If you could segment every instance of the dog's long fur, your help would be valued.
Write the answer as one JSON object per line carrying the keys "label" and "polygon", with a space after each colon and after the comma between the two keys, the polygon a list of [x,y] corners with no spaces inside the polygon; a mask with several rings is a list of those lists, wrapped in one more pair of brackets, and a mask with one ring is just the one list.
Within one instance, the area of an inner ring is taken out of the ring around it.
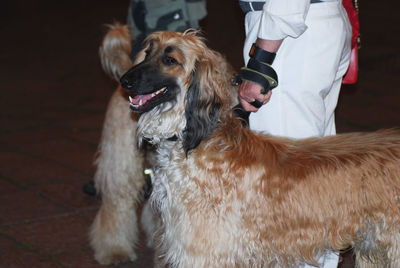
{"label": "dog's long fur", "polygon": [[142,113],[138,122],[137,134],[140,139],[146,139],[157,146],[156,178],[151,199],[161,217],[160,227],[157,231],[157,243],[156,254],[159,264],[174,267],[295,267],[304,263],[317,264],[317,260],[327,249],[336,251],[352,246],[357,256],[358,267],[400,267],[400,131],[389,130],[372,133],[354,133],[322,138],[296,140],[257,134],[243,127],[231,110],[235,98],[224,75],[225,68],[216,52],[209,49],[195,33],[179,33],[157,32],[148,37],[146,47],[138,55],[136,65],[124,75],[125,86],[134,99],[161,89],[159,80],[170,81],[165,84],[169,95],[153,104],[139,106],[131,104],[132,109]]}
{"label": "dog's long fur", "polygon": [[[92,229],[92,245],[95,250],[97,260],[103,263],[110,263],[123,259],[134,259],[133,245],[137,234],[135,206],[143,183],[140,170],[143,159],[136,146],[136,135],[157,145],[156,178],[151,199],[160,217],[156,234],[156,266],[187,267],[294,267],[305,262],[315,264],[317,258],[327,250],[339,250],[352,246],[356,254],[357,268],[400,267],[400,236],[399,232],[400,204],[400,133],[396,129],[370,133],[354,133],[329,137],[294,140],[257,134],[241,126],[240,122],[232,113],[231,108],[237,101],[227,79],[228,65],[219,54],[210,50],[196,34],[159,32],[150,36],[143,51],[137,56],[134,68],[127,72],[125,78],[127,82],[141,72],[143,66],[153,66],[152,74],[157,73],[177,85],[172,97],[140,115],[138,123],[129,116],[127,98],[121,88],[117,89],[109,105],[103,132],[95,184],[102,191],[103,203]],[[151,81],[160,81],[153,76],[138,88],[139,82],[131,88],[130,95],[145,94],[160,89]],[[178,64],[166,65],[163,55],[174,58]],[[123,34],[113,36],[126,41]],[[121,67],[110,64],[114,70]]]}
{"label": "dog's long fur", "polygon": [[[143,168],[144,156],[137,146],[136,133],[137,115],[130,112],[126,107],[128,100],[126,92],[120,86],[112,96],[108,105],[96,162],[95,184],[97,192],[101,195],[102,201],[101,207],[91,227],[90,238],[91,245],[95,253],[95,259],[102,264],[111,264],[123,261],[132,261],[136,259],[134,247],[138,240],[138,230],[136,210],[138,204],[141,199],[144,182]],[[131,49],[131,38],[127,26],[117,25],[110,25],[99,51],[103,69],[114,79],[119,81],[120,76],[132,66],[129,56]]]}

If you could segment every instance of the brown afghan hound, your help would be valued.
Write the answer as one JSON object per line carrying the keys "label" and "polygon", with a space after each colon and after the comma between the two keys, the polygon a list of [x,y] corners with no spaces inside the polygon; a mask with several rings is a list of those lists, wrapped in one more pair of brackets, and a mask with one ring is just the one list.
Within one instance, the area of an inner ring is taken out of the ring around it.
{"label": "brown afghan hound", "polygon": [[[113,264],[125,261],[132,261],[136,259],[134,248],[138,241],[137,207],[143,201],[143,188],[145,184],[143,169],[145,158],[148,164],[154,162],[153,153],[150,147],[146,145],[146,150],[139,149],[136,136],[136,130],[138,115],[129,111],[125,105],[129,103],[128,94],[119,86],[112,96],[108,105],[96,162],[97,169],[94,178],[97,192],[102,196],[102,204],[92,225],[90,235],[91,245],[95,253],[95,259],[102,264]],[[131,45],[131,38],[127,26],[117,25],[109,25],[109,30],[104,38],[99,51],[102,66],[106,73],[116,81],[134,64],[130,61]],[[153,213],[147,202],[142,211],[142,229],[146,232],[148,239],[147,244],[151,247],[154,227]],[[220,68],[224,70],[223,74],[229,82],[233,75],[233,70],[221,55],[215,54],[214,61],[220,61]],[[236,89],[231,85],[233,98],[236,93]],[[139,57],[136,62],[143,61]]]}
{"label": "brown afghan hound", "polygon": [[[227,78],[227,65],[219,54],[209,49],[196,32],[177,33],[157,32],[148,37],[144,48],[138,55],[134,65],[120,80],[128,95],[131,110],[140,115],[136,127],[136,134],[139,140],[145,140],[156,146],[155,177],[151,198],[152,204],[159,217],[155,234],[156,266],[188,267],[296,267],[305,263],[318,265],[318,258],[327,250],[339,251],[350,246],[354,248],[358,267],[400,267],[400,131],[390,130],[368,133],[353,133],[327,137],[296,140],[254,133],[245,127],[232,111],[232,106],[238,102]],[[122,131],[116,129],[111,140],[130,141],[121,145],[118,158],[124,165],[124,172],[134,174],[137,164],[132,156],[134,124],[127,126],[128,106],[125,99],[115,106],[113,127],[130,130]],[[126,180],[126,185],[119,190],[122,194],[136,187],[138,183]],[[98,220],[107,222],[118,214],[115,210],[109,219],[106,214],[98,216]],[[106,203],[125,202],[120,196]],[[122,222],[122,231],[126,232],[125,225],[132,222]],[[109,173],[117,167],[110,165]]]}

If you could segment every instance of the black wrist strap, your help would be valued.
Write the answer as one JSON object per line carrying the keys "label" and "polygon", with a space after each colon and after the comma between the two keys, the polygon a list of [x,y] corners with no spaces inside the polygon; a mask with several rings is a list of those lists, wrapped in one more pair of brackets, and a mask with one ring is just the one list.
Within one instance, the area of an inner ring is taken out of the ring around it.
{"label": "black wrist strap", "polygon": [[271,66],[261,63],[258,61],[252,58],[250,58],[247,65],[247,68],[249,68],[259,72],[269,77],[270,77],[269,81],[271,89],[275,88],[278,84],[278,78],[277,74],[273,68]]}
{"label": "black wrist strap", "polygon": [[249,55],[252,58],[259,61],[259,62],[266,63],[271,65],[273,62],[276,56],[276,53],[272,53],[262,49],[258,47],[257,46],[254,42],[250,50]]}
{"label": "black wrist strap", "polygon": [[246,80],[254,82],[260,85],[263,89],[261,93],[264,94],[266,94],[270,89],[270,84],[267,78],[261,74],[245,67],[243,67],[240,72],[240,75],[243,80]]}
{"label": "black wrist strap", "polygon": [[[263,94],[267,94],[268,91],[274,88],[278,85],[278,77],[274,69],[270,66],[273,62],[277,53],[271,53],[258,47],[253,43],[252,47],[249,54],[250,58],[248,62],[246,67],[241,68],[240,77],[244,80],[252,81],[258,84],[262,87],[261,92]],[[250,103],[253,107],[259,108],[264,104],[258,100],[254,100],[254,101]]]}

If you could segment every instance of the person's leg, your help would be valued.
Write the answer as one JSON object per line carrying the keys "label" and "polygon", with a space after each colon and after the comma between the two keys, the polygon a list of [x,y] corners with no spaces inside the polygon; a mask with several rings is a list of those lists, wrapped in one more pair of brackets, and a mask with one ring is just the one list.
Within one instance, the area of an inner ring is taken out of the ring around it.
{"label": "person's leg", "polygon": [[342,83],[342,79],[346,72],[349,66],[350,58],[351,44],[349,40],[351,37],[351,26],[344,8],[341,5],[339,10],[344,22],[344,31],[346,34],[342,37],[346,38],[344,45],[342,56],[340,60],[335,79],[328,94],[327,95],[324,100],[326,110],[325,121],[325,131],[324,136],[332,135],[336,135],[335,117],[334,112],[336,108],[340,90]]}

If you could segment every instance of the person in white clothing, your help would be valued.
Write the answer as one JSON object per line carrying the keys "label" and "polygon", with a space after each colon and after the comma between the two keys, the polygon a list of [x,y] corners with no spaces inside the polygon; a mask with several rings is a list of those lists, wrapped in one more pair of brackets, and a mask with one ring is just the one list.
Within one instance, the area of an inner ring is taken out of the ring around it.
{"label": "person in white clothing", "polygon": [[[260,93],[261,86],[256,83],[245,80],[240,89],[240,98],[242,106],[247,110],[255,112],[250,115],[250,128],[272,134],[300,138],[312,136],[335,135],[334,111],[337,103],[342,78],[346,71],[349,63],[350,57],[351,26],[346,13],[340,1],[329,1],[310,4],[310,0],[271,0],[264,2],[262,10],[247,12],[245,19],[246,38],[244,48],[245,64],[249,62],[249,52],[253,42],[262,49],[277,54],[271,66],[277,72],[279,86],[270,93],[264,95]],[[269,100],[268,105],[262,106],[259,110],[248,103],[256,100],[265,103]]]}
{"label": "person in white clothing", "polygon": [[[338,99],[342,78],[346,72],[350,61],[351,33],[351,26],[346,13],[340,0],[327,1],[309,0],[281,0],[253,1],[243,0],[238,2],[246,13],[245,22],[246,38],[243,51],[246,67],[242,68],[241,76],[243,81],[239,91],[240,102],[245,110],[250,111],[249,125],[252,130],[278,136],[284,136],[298,139],[315,136],[319,137],[336,134],[334,114]],[[329,268],[336,268],[338,263],[338,253],[326,249],[326,254],[319,257],[320,267]],[[303,267],[314,267],[306,265]]]}

